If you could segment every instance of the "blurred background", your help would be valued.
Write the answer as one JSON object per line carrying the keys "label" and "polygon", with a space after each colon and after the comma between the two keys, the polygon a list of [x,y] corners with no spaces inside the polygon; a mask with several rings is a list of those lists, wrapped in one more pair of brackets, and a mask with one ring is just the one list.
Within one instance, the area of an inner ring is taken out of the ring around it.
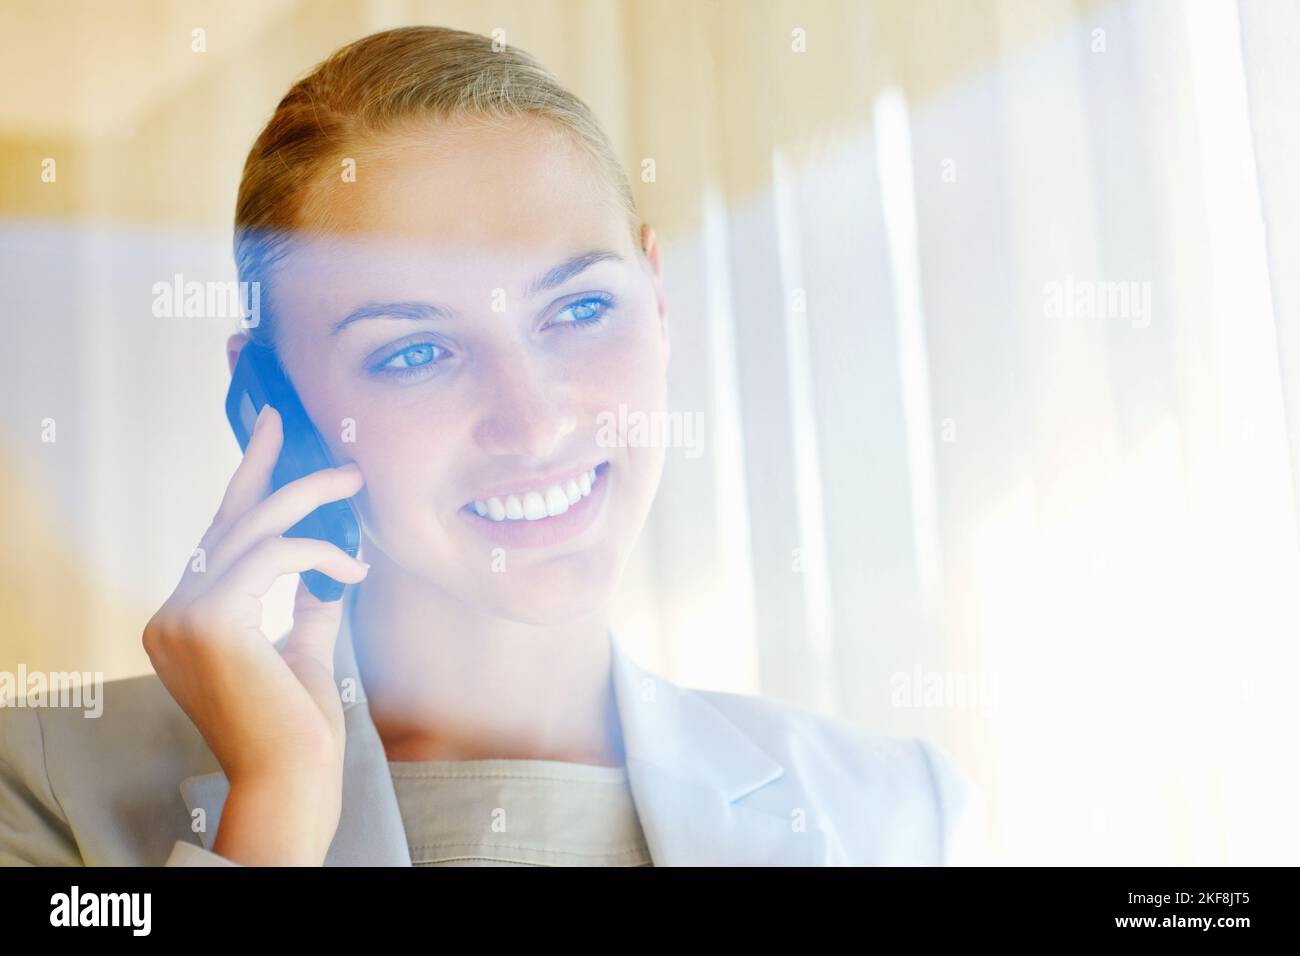
{"label": "blurred background", "polygon": [[[927,736],[944,746],[985,795],[998,860],[1042,864],[1300,863],[1296,802],[1300,471],[1300,5],[1282,0],[799,0],[671,0],[97,2],[0,2],[0,302],[3,306],[0,606],[0,669],[103,671],[107,679],[149,671],[139,632],[176,583],[239,458],[222,409],[228,372],[222,346],[235,321],[154,317],[154,282],[234,279],[229,230],[246,150],[292,81],[337,47],[370,31],[421,22],[492,33],[535,54],[598,113],[626,162],[643,215],[661,234],[673,331],[670,408],[704,421],[703,455],[670,448],[661,493],[626,580],[615,629],[638,660],[682,684],[775,696],[878,732]],[[270,631],[287,628],[293,582],[282,580],[268,613]]]}

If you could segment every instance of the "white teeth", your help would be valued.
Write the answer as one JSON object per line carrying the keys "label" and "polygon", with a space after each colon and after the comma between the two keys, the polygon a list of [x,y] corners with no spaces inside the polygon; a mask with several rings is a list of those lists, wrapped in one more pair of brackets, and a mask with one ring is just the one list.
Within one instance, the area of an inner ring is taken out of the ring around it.
{"label": "white teeth", "polygon": [[470,507],[478,516],[497,522],[508,520],[534,520],[561,515],[583,498],[590,495],[596,478],[596,469],[590,469],[563,483],[552,485],[545,489],[526,492],[522,496],[514,495],[476,499],[470,503]]}
{"label": "white teeth", "polygon": [[545,500],[538,492],[533,491],[526,494],[523,500],[523,508],[525,520],[538,520],[547,516]]}
{"label": "white teeth", "polygon": [[548,515],[553,517],[565,513],[569,507],[568,499],[563,489],[554,485],[547,489],[545,500],[546,507]]}

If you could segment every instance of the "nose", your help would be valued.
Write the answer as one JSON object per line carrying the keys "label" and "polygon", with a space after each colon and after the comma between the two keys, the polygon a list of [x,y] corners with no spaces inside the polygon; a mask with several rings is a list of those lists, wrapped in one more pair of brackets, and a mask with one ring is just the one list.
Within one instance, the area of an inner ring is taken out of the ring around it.
{"label": "nose", "polygon": [[577,428],[577,414],[564,383],[556,382],[541,374],[524,361],[499,370],[484,382],[483,413],[474,430],[475,440],[484,451],[493,456],[512,456],[535,461],[548,461],[561,448],[565,438]]}

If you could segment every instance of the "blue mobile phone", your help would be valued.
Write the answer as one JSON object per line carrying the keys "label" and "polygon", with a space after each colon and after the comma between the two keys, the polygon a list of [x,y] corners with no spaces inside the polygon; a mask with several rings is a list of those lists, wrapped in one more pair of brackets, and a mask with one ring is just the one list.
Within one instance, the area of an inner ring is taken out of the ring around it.
{"label": "blue mobile phone", "polygon": [[[324,441],[306,413],[295,390],[273,351],[250,341],[241,349],[232,377],[225,405],[227,417],[242,450],[246,449],[257,417],[263,405],[271,404],[281,415],[284,439],[282,450],[273,472],[272,490],[322,468],[334,467],[333,460]],[[322,504],[283,534],[293,537],[309,537],[330,541],[355,558],[360,548],[360,523],[349,498]],[[320,601],[336,601],[342,596],[345,585],[317,570],[308,570],[301,575],[307,587]]]}

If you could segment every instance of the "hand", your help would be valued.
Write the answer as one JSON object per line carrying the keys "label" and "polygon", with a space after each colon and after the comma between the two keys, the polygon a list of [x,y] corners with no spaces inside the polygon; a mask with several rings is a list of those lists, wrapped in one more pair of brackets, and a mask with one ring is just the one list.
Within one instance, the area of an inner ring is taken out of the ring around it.
{"label": "hand", "polygon": [[142,642],[160,679],[209,744],[231,784],[214,851],[240,863],[300,864],[322,862],[337,826],[340,813],[345,736],[342,703],[334,681],[333,658],[344,602],[320,602],[299,579],[292,628],[281,653],[261,630],[264,597],[279,576],[315,569],[346,584],[364,580],[368,566],[328,541],[280,536],[321,504],[354,496],[365,482],[355,463],[306,475],[271,493],[272,472],[283,444],[282,423],[276,410],[265,405],[212,523],[199,544],[206,567],[188,567],[176,589],[145,627]]}

